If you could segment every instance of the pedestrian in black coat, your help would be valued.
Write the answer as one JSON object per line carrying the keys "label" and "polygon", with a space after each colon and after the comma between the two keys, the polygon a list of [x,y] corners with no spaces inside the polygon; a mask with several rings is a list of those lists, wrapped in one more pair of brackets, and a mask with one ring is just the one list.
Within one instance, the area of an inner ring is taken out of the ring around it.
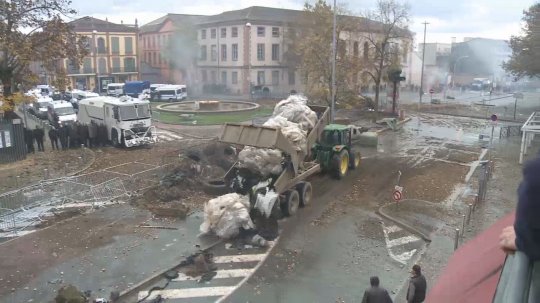
{"label": "pedestrian in black coat", "polygon": [[79,147],[79,140],[78,125],[75,123],[76,124],[68,125],[69,131],[69,148],[75,148]]}
{"label": "pedestrian in black coat", "polygon": [[55,149],[57,150],[59,149],[58,144],[58,136],[59,138],[58,130],[54,127],[52,127],[48,132],[48,134],[51,144],[52,149],[55,150]]}
{"label": "pedestrian in black coat", "polygon": [[33,153],[35,152],[34,147],[34,142],[33,131],[29,129],[25,128],[24,135],[28,153]]}
{"label": "pedestrian in black coat", "polygon": [[104,124],[100,124],[98,127],[98,133],[97,133],[100,146],[104,146],[106,145],[108,141],[108,137],[107,128]]}
{"label": "pedestrian in black coat", "polygon": [[88,127],[88,132],[90,144],[90,147],[96,147],[98,142],[97,143],[98,126],[94,120],[93,119]]}
{"label": "pedestrian in black coat", "polygon": [[61,125],[58,131],[58,136],[60,140],[60,145],[61,143],[62,150],[66,150],[68,147],[68,142],[69,132],[68,128],[65,125]]}
{"label": "pedestrian in black coat", "polygon": [[38,151],[44,152],[44,138],[45,134],[43,129],[38,126],[37,125],[33,131],[33,135],[38,147]]}
{"label": "pedestrian in black coat", "polygon": [[78,124],[78,132],[79,136],[80,144],[82,144],[86,147],[88,147],[89,146],[87,141],[88,141],[89,134],[88,131],[88,126],[85,124]]}
{"label": "pedestrian in black coat", "polygon": [[424,302],[426,296],[427,284],[425,277],[422,274],[420,265],[413,265],[411,273],[412,275],[409,281],[409,285],[407,293],[407,303],[420,303]]}
{"label": "pedestrian in black coat", "polygon": [[362,303],[392,303],[392,299],[391,299],[387,290],[386,289],[379,286],[379,278],[376,276],[372,276],[370,280],[371,287],[365,291],[363,298]]}

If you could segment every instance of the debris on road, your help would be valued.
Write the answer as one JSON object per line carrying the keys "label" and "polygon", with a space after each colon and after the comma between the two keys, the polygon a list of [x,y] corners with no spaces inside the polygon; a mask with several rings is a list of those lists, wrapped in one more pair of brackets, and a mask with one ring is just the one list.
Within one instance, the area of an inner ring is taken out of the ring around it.
{"label": "debris on road", "polygon": [[200,231],[205,234],[212,232],[214,232],[218,237],[228,239],[237,236],[240,232],[240,228],[247,229],[253,229],[254,225],[250,217],[250,203],[248,197],[235,193],[231,193],[209,200],[204,209],[204,221],[200,227]]}

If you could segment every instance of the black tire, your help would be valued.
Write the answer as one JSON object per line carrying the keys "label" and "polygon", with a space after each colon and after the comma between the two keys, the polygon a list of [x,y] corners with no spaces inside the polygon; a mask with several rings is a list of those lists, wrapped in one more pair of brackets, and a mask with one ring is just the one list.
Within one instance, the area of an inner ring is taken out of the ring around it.
{"label": "black tire", "polygon": [[312,197],[312,186],[310,182],[300,182],[296,187],[297,191],[299,192],[300,198],[300,207],[305,207],[305,206],[310,204]]}
{"label": "black tire", "polygon": [[347,174],[349,166],[349,155],[348,151],[344,149],[338,154],[333,156],[332,159],[332,170],[333,174],[336,179],[342,179]]}
{"label": "black tire", "polygon": [[224,180],[218,179],[216,180],[211,180],[203,181],[201,182],[201,186],[204,192],[208,194],[215,195],[222,195],[226,194],[230,192],[229,188],[225,184]]}
{"label": "black tire", "polygon": [[361,163],[361,155],[360,151],[351,151],[350,155],[349,164],[349,168],[351,169],[355,169],[359,167]]}
{"label": "black tire", "polygon": [[282,205],[281,204],[282,211],[284,215],[290,217],[290,216],[294,216],[298,210],[300,202],[300,198],[299,194],[297,190],[290,190],[285,193],[285,198]]}

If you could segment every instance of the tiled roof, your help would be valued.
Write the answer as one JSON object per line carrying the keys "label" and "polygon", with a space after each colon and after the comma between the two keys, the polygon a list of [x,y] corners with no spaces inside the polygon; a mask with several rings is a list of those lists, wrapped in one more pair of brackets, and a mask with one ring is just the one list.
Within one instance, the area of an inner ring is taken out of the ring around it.
{"label": "tiled roof", "polygon": [[196,24],[200,22],[200,21],[209,16],[196,15],[176,14],[170,13],[168,14],[148,23],[140,27],[140,33],[157,32],[163,25],[167,20],[171,20],[175,25],[190,24]]}
{"label": "tiled roof", "polygon": [[118,24],[110,22],[87,16],[86,16],[70,22],[69,21],[69,25],[72,26],[73,30],[77,32],[91,32],[95,30],[99,32],[137,32],[138,30],[137,28],[128,26],[122,24]]}

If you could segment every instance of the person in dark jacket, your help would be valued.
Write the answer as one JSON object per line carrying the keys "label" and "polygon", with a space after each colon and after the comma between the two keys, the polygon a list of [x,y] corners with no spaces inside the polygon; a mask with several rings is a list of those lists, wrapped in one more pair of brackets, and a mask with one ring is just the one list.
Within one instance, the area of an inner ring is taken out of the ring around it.
{"label": "person in dark jacket", "polygon": [[79,139],[78,126],[76,122],[75,124],[69,125],[68,124],[69,134],[69,148],[75,148],[79,147]]}
{"label": "person in dark jacket", "polygon": [[381,287],[379,287],[379,278],[376,276],[374,276],[370,278],[370,283],[371,287],[364,292],[364,297],[363,295],[362,303],[392,303],[392,301],[387,290]]}
{"label": "person in dark jacket", "polygon": [[78,132],[79,136],[80,144],[86,146],[84,147],[88,147],[89,146],[87,141],[88,141],[89,134],[88,133],[88,126],[85,124],[81,124],[77,123],[78,125]]}
{"label": "person in dark jacket", "polygon": [[100,124],[98,127],[98,138],[100,145],[100,146],[104,146],[107,144],[108,138],[107,128],[104,124]]}
{"label": "person in dark jacket", "polygon": [[422,274],[420,265],[413,265],[411,273],[412,275],[409,281],[409,285],[407,293],[407,303],[419,303],[424,302],[426,296],[427,284],[425,277]]}
{"label": "person in dark jacket", "polygon": [[33,131],[33,135],[38,147],[38,151],[44,152],[44,138],[45,134],[43,129],[38,126],[37,125]]}
{"label": "person in dark jacket", "polygon": [[64,125],[61,125],[58,131],[58,136],[60,140],[60,145],[61,143],[62,150],[66,150],[68,147],[68,140],[69,132],[68,128]]}
{"label": "person in dark jacket", "polygon": [[25,140],[25,142],[27,146],[27,152],[30,153],[34,153],[35,151],[34,146],[34,142],[33,131],[29,129],[25,128],[24,134]]}
{"label": "person in dark jacket", "polygon": [[58,138],[59,136],[58,131],[55,127],[51,127],[51,128],[48,132],[48,134],[51,144],[52,149],[55,150],[55,149],[57,150],[59,149],[58,144]]}
{"label": "person in dark jacket", "polygon": [[97,140],[98,126],[94,120],[93,119],[88,127],[88,134],[90,143],[90,147],[96,147],[97,145]]}
{"label": "person in dark jacket", "polygon": [[510,253],[517,250],[522,252],[534,262],[540,260],[540,222],[538,218],[540,211],[540,156],[538,156],[526,164],[523,169],[523,179],[518,188],[518,200],[514,225],[506,227],[503,231],[500,237],[500,247],[504,250]]}

